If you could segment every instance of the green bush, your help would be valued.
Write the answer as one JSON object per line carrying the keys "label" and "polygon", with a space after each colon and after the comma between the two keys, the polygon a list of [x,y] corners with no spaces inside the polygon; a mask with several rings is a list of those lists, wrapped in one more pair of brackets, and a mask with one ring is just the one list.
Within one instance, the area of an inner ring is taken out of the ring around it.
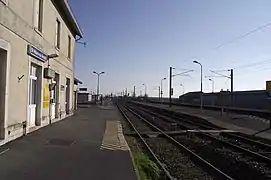
{"label": "green bush", "polygon": [[142,153],[136,153],[134,156],[136,165],[139,173],[140,177],[141,180],[158,180],[160,176],[161,171],[160,170],[158,166],[153,161],[149,159],[149,157]]}

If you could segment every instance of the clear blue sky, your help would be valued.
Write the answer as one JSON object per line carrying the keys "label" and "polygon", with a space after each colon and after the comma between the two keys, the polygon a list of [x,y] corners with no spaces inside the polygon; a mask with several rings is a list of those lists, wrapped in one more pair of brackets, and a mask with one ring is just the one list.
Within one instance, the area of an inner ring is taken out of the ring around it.
{"label": "clear blue sky", "polygon": [[[248,64],[267,61],[256,66],[236,69],[234,81],[235,90],[264,89],[266,80],[271,80],[271,25],[244,38],[224,46],[214,51],[210,51],[210,49],[230,40],[267,23],[271,22],[271,0],[265,0],[148,0],[68,0],[84,33],[84,39],[87,43],[87,48],[77,44],[76,51],[76,76],[84,82],[83,86],[96,91],[97,77],[91,73],[95,71],[103,71],[107,73],[101,77],[101,93],[119,92],[127,88],[132,92],[134,84],[138,89],[144,89],[142,83],[147,84],[149,94],[154,96],[158,93],[154,86],[159,86],[161,78],[169,76],[169,66],[176,67],[175,73],[181,72],[181,69],[191,69],[195,71],[190,73],[191,77],[184,77],[178,76],[173,79],[174,91],[174,96],[178,96],[182,91],[181,82],[185,87],[185,91],[198,91],[200,86],[200,73],[198,65],[191,62],[196,59],[204,65],[204,76],[212,75],[209,70],[229,69]],[[215,78],[215,91],[229,88],[229,80],[222,78]],[[211,92],[211,83],[204,77],[204,92]],[[163,86],[165,96],[168,96],[168,81],[164,81]]]}

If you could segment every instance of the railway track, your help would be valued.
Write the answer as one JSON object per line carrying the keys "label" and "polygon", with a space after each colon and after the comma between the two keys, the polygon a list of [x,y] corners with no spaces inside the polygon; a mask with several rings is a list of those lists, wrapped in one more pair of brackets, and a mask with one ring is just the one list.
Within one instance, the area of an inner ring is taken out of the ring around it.
{"label": "railway track", "polygon": [[[226,141],[233,146],[235,145],[239,147],[235,147],[243,150],[254,155],[252,156],[258,156],[262,159],[271,162],[271,145],[262,141],[249,138],[249,136],[245,136],[237,133],[225,133],[224,132],[211,136],[215,139],[223,141]],[[209,126],[205,124],[201,124],[198,122],[186,120],[177,116],[167,116],[163,114],[156,113],[142,108],[139,108],[139,110],[143,111],[148,114],[154,117],[159,118],[168,122],[174,122],[176,123],[178,127],[182,127],[182,129],[204,129],[215,130],[214,126]]]}
{"label": "railway track", "polygon": [[[229,174],[233,177],[237,179],[271,179],[271,164],[270,154],[271,146],[260,141],[258,141],[232,133],[206,133],[199,131],[196,133],[187,133],[183,135],[172,135],[175,139],[183,144],[187,147],[191,148],[193,152],[199,154],[213,164]],[[152,112],[148,110],[144,110],[141,108],[133,107],[139,114],[143,115],[147,119],[151,119],[155,118],[158,125],[161,121],[168,122],[168,126],[174,122],[178,124],[176,125],[182,124],[179,127],[186,129],[193,127],[197,129],[203,127],[206,129],[215,129],[211,126],[203,125],[197,122],[193,122],[187,123],[180,118],[172,118],[172,116],[167,116]],[[219,163],[219,160],[225,163]],[[242,168],[236,168],[235,166],[240,167]],[[169,128],[165,128],[166,131]]]}
{"label": "railway track", "polygon": [[[168,179],[221,179],[234,180],[226,174],[186,147],[180,143],[175,139],[167,134],[155,125],[150,122],[150,121],[145,119],[142,115],[138,114],[128,107],[118,105],[121,112],[132,128],[137,134],[137,135],[145,145],[149,152],[159,165],[164,171]],[[153,131],[151,130],[157,131],[164,135],[161,137],[149,137],[147,138],[142,135],[143,133]],[[139,124],[139,119],[141,120],[142,124]],[[149,129],[146,128],[146,125],[141,125],[146,124]],[[151,121],[155,121],[152,118]],[[144,129],[140,126],[145,127]]]}

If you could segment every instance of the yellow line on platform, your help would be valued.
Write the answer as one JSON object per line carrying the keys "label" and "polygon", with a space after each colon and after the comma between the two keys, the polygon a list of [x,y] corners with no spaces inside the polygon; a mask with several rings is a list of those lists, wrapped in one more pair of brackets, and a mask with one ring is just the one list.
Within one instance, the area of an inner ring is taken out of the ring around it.
{"label": "yellow line on platform", "polygon": [[129,149],[129,148],[123,134],[122,130],[122,126],[120,122],[121,121],[107,121],[102,143],[100,149],[115,150],[119,150],[128,151]]}

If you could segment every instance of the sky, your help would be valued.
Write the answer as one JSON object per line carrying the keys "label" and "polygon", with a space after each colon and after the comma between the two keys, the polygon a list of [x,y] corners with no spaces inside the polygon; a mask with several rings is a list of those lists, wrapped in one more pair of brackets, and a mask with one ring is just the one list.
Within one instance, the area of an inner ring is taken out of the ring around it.
{"label": "sky", "polygon": [[[228,69],[234,68],[234,91],[244,90],[265,89],[265,82],[271,79],[271,0],[265,0],[137,0],[68,0],[84,34],[83,42],[87,42],[87,47],[77,44],[75,58],[75,74],[83,83],[82,87],[86,87],[91,91],[97,91],[97,76],[91,72],[105,72],[100,78],[100,93],[119,93],[127,88],[129,93],[133,92],[133,86],[136,86],[136,93],[144,92],[144,84],[146,84],[148,96],[158,96],[157,86],[160,86],[162,77],[169,78],[169,66],[174,67],[173,74],[175,74],[189,70],[194,70],[186,76],[177,76],[173,78],[174,97],[179,97],[183,92],[200,91],[200,66],[193,63],[193,59],[199,61],[203,66],[203,92],[212,92],[212,85],[207,76],[217,76],[209,70],[227,70],[219,72],[229,76]],[[215,91],[230,89],[230,82],[228,78],[222,77],[212,77],[215,85]],[[167,79],[163,83],[164,96],[168,96],[169,83]],[[237,38],[268,23],[268,25],[242,38]]]}

